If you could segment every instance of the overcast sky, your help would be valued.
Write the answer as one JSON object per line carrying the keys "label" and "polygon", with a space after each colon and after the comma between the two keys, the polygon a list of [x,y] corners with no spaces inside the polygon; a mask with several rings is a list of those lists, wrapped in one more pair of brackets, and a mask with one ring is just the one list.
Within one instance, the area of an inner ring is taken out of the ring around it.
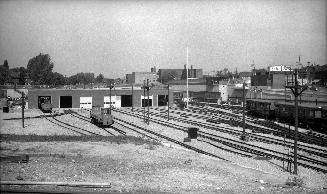
{"label": "overcast sky", "polygon": [[81,72],[103,73],[107,77],[122,77],[127,73],[135,71],[150,71],[150,67],[165,68],[182,68],[186,61],[186,47],[189,47],[189,64],[196,68],[201,68],[206,72],[221,70],[226,67],[234,71],[236,67],[241,71],[248,71],[253,60],[257,68],[272,65],[294,65],[300,54],[303,62],[315,62],[322,65],[327,63],[326,58],[326,0],[269,0],[257,1],[253,0],[211,1],[152,1],[148,0],[140,1],[59,1],[54,0],[46,1],[19,1],[0,1],[0,63],[7,59],[10,67],[27,66],[28,60],[40,53],[50,54],[55,66],[53,70],[68,76]]}

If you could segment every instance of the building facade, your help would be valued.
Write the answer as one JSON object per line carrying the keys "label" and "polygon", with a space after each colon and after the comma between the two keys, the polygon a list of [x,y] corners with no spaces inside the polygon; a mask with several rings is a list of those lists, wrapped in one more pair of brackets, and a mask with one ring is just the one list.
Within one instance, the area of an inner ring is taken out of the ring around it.
{"label": "building facade", "polygon": [[[74,89],[70,90],[62,89],[33,89],[29,90],[28,102],[29,100],[28,108],[39,108],[43,100],[46,99],[50,101],[54,108],[92,108],[92,106],[109,107],[110,103],[110,93],[111,95],[111,102],[112,106],[117,107],[139,107],[144,106],[148,99],[147,90],[144,95],[144,90],[139,87],[133,87],[133,89],[130,87],[124,87],[124,89],[111,89],[111,93],[109,89]],[[155,107],[160,106],[167,106],[168,98],[168,88],[151,88],[149,91],[149,99],[150,105]],[[169,96],[169,102],[172,103],[173,97],[172,91],[170,89]]]}
{"label": "building facade", "polygon": [[148,79],[150,83],[156,83],[158,79],[158,74],[157,76],[156,72],[134,72],[131,74],[126,74],[126,80],[127,84],[133,84],[140,85],[144,84],[144,80],[145,81]]}

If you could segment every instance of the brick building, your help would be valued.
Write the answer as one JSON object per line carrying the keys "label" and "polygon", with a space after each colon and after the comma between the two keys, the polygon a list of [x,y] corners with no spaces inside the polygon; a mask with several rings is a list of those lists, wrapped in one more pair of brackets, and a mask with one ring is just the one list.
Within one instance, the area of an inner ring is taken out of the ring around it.
{"label": "brick building", "polygon": [[[65,89],[31,89],[28,96],[29,102],[29,108],[39,108],[41,103],[44,99],[48,99],[52,104],[56,108],[92,108],[92,106],[99,106],[104,107],[109,106],[110,98],[110,89],[73,89],[69,90]],[[113,106],[118,107],[139,107],[143,106],[148,97],[146,92],[144,96],[144,90],[139,87],[128,87],[120,88],[118,87],[111,90],[111,102]],[[149,92],[150,106],[166,106],[168,97],[168,88],[151,88]],[[171,104],[173,97],[171,90],[170,91],[169,97]]]}

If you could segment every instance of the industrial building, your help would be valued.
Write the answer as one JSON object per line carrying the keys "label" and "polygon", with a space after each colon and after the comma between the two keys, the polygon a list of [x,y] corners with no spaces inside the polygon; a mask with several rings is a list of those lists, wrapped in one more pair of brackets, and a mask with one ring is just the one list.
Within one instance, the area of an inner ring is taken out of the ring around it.
{"label": "industrial building", "polygon": [[132,72],[132,74],[126,74],[126,83],[129,84],[133,84],[140,85],[144,84],[144,81],[149,80],[150,83],[156,83],[158,79],[158,74],[157,76],[156,72]]}
{"label": "industrial building", "polygon": [[[54,108],[91,108],[94,106],[109,107],[110,103],[115,107],[140,107],[147,106],[148,98],[147,91],[139,87],[117,87],[111,90],[107,88],[105,89],[73,89],[69,90],[65,89],[33,89],[29,90],[28,102],[29,100],[28,108],[39,108],[42,102],[46,100],[50,101]],[[167,106],[168,98],[169,95],[169,102],[172,103],[173,101],[173,95],[170,89],[168,96],[168,88],[158,88],[151,88],[149,91],[149,105],[154,107],[161,106]],[[110,92],[111,94],[111,102],[110,99]]]}
{"label": "industrial building", "polygon": [[201,69],[193,69],[193,66],[191,66],[188,70],[188,77],[186,72],[187,72],[186,65],[184,65],[184,69],[159,69],[158,73],[159,79],[158,77],[158,81],[165,84],[170,82],[171,81],[182,80],[186,80],[187,77],[190,78],[203,78],[203,70]]}

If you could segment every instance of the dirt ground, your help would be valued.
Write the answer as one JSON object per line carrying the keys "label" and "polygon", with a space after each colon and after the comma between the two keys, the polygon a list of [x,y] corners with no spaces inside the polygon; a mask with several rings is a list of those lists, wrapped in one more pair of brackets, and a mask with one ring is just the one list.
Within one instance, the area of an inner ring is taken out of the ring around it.
{"label": "dirt ground", "polygon": [[[168,143],[163,144],[132,137],[116,137],[111,137],[107,140],[98,141],[93,139],[89,141],[72,138],[66,141],[59,141],[55,139],[28,141],[29,136],[18,136],[10,135],[1,139],[1,155],[16,155],[27,154],[31,157],[27,163],[9,163],[1,160],[1,181],[16,181],[20,180],[27,181],[50,182],[81,182],[104,183],[110,184],[110,188],[80,188],[45,186],[1,186],[1,190],[14,188],[23,190],[34,189],[39,189],[65,191],[90,191],[156,193],[162,192],[167,193],[327,193],[327,190],[322,187],[309,187],[304,184],[300,187],[292,187],[285,184],[290,175],[286,173],[272,174],[209,157]],[[8,129],[7,125],[5,120],[1,120],[1,127]],[[2,137],[6,134],[0,131]],[[120,139],[113,142],[113,138]]]}

